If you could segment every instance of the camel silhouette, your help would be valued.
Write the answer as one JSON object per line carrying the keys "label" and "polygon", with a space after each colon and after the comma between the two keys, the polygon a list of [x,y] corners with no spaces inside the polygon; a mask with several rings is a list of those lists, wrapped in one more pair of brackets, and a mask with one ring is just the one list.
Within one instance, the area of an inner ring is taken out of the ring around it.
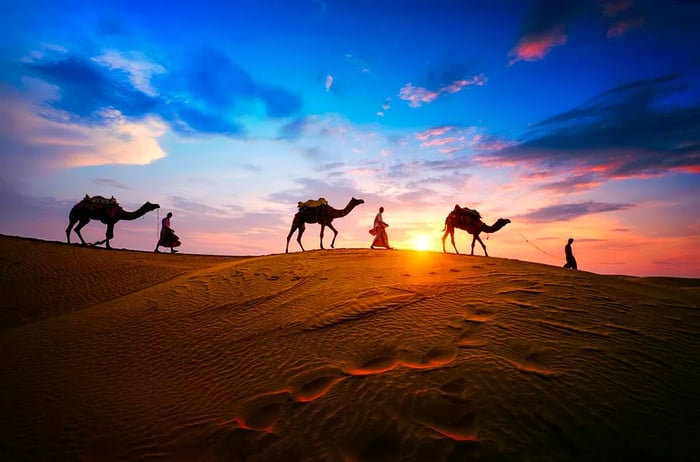
{"label": "camel silhouette", "polygon": [[106,248],[111,248],[109,242],[114,236],[114,225],[121,220],[134,220],[155,209],[160,208],[159,204],[153,204],[149,202],[144,203],[140,208],[134,211],[125,211],[113,198],[110,200],[105,199],[100,196],[95,196],[91,198],[87,196],[72,208],[69,214],[69,224],[66,230],[67,241],[70,245],[70,232],[75,224],[78,223],[74,230],[80,239],[83,246],[87,245],[79,231],[92,220],[98,220],[107,225],[106,238],[91,245],[98,245],[106,243]]}
{"label": "camel silhouette", "polygon": [[454,241],[454,232],[455,228],[464,230],[473,236],[471,247],[471,255],[474,255],[475,242],[478,241],[481,245],[486,256],[488,256],[485,245],[479,236],[480,232],[493,233],[499,230],[512,221],[511,220],[500,218],[492,225],[487,225],[481,220],[481,216],[477,211],[466,208],[461,208],[455,205],[455,209],[448,214],[445,221],[444,233],[442,237],[443,252],[446,252],[445,247],[445,240],[448,234],[450,235],[452,244],[457,254],[459,254]]}
{"label": "camel silhouette", "polygon": [[288,253],[289,242],[294,232],[298,230],[297,240],[303,252],[305,250],[301,242],[302,234],[305,232],[305,223],[317,223],[321,225],[320,238],[320,247],[324,250],[323,243],[324,232],[326,225],[335,233],[330,247],[333,248],[338,232],[331,224],[334,219],[343,217],[350,213],[356,206],[364,203],[364,200],[352,197],[345,208],[339,210],[325,204],[314,208],[302,207],[294,216],[290,231],[287,237],[287,243],[285,253]]}

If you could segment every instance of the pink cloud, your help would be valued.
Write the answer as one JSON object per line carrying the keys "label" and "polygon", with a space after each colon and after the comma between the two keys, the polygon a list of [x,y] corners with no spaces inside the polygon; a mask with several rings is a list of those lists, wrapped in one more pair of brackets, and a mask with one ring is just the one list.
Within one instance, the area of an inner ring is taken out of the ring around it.
{"label": "pink cloud", "polygon": [[328,74],[326,77],[325,82],[325,87],[326,91],[329,91],[333,84],[334,79],[332,75]]}
{"label": "pink cloud", "polygon": [[455,142],[464,138],[450,137],[446,137],[444,138],[437,138],[421,143],[420,147],[441,146]]}
{"label": "pink cloud", "polygon": [[0,108],[0,119],[7,121],[0,129],[0,138],[11,140],[26,151],[33,153],[34,159],[44,166],[54,168],[69,168],[106,165],[145,165],[165,157],[166,154],[157,140],[167,132],[167,125],[161,120],[154,117],[148,117],[136,122],[129,120],[118,111],[113,109],[105,109],[100,113],[105,124],[99,126],[87,126],[69,121],[62,112],[42,110],[47,117],[38,114],[40,109],[14,95],[6,95],[8,103]]}
{"label": "pink cloud", "polygon": [[519,61],[533,61],[542,60],[549,52],[553,47],[565,44],[568,38],[561,27],[557,27],[541,34],[534,34],[523,37],[513,49],[509,53],[511,60],[509,64],[513,64]]}
{"label": "pink cloud", "polygon": [[411,82],[400,89],[399,98],[409,101],[409,107],[418,107],[422,105],[422,103],[429,103],[435,100],[440,94],[422,87],[414,87]]}
{"label": "pink cloud", "polygon": [[450,94],[459,92],[465,87],[474,85],[478,86],[482,86],[486,83],[487,79],[483,74],[478,74],[469,79],[464,79],[456,80],[446,85],[435,91],[420,87],[416,87],[411,83],[406,84],[399,92],[399,97],[404,100],[408,101],[410,107],[418,107],[425,103],[429,103],[438,98],[441,94],[450,93]]}
{"label": "pink cloud", "polygon": [[644,23],[644,19],[640,17],[633,17],[620,20],[610,25],[607,32],[607,38],[613,38],[620,37],[628,32],[633,29],[637,29],[642,27]]}
{"label": "pink cloud", "polygon": [[416,138],[420,140],[426,140],[430,137],[439,136],[444,134],[451,130],[454,127],[448,126],[443,126],[439,127],[435,127],[416,134]]}

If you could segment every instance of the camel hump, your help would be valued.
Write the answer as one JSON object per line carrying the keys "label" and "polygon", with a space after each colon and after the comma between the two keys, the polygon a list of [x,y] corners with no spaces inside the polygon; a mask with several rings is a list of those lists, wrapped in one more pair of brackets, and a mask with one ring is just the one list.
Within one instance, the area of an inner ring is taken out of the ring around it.
{"label": "camel hump", "polygon": [[328,201],[325,198],[321,197],[318,200],[310,199],[303,202],[299,201],[297,205],[298,209],[307,208],[314,208],[319,207],[323,205],[328,205]]}
{"label": "camel hump", "polygon": [[466,207],[462,207],[458,209],[457,210],[457,205],[456,207],[457,211],[462,213],[471,215],[476,218],[481,219],[482,217],[479,211],[475,209],[473,209]]}
{"label": "camel hump", "polygon": [[112,196],[108,198],[101,196],[89,196],[87,193],[81,202],[82,206],[92,210],[100,209],[101,208],[110,206],[115,207],[119,205],[116,199]]}

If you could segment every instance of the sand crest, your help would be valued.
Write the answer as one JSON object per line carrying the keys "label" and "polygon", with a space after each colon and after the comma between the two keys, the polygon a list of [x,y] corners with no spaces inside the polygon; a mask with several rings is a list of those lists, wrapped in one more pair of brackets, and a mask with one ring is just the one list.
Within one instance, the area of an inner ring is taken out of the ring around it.
{"label": "sand crest", "polygon": [[4,460],[369,460],[692,460],[698,457],[695,425],[700,419],[700,279],[607,276],[506,259],[415,252],[343,249],[242,258],[113,251],[0,236],[0,457]]}

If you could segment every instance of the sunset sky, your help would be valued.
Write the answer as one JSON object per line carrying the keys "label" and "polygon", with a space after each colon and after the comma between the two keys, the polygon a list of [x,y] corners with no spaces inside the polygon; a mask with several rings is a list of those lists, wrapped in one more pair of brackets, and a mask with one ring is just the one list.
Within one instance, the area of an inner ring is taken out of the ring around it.
{"label": "sunset sky", "polygon": [[[366,202],[334,224],[339,231],[336,247],[370,247],[372,220],[382,205],[392,246],[413,249],[422,240],[440,252],[443,221],[455,204],[478,209],[488,223],[505,216],[513,223],[484,240],[490,255],[563,266],[565,241],[572,236],[579,269],[608,274],[700,276],[700,2],[623,0],[473,1],[287,0],[75,2],[9,0],[0,16],[0,233],[64,241],[69,209],[86,194],[114,196],[126,210],[137,209],[145,200],[161,204],[161,209],[135,221],[117,223],[113,247],[152,250],[157,239],[158,218],[173,211],[172,226],[183,240],[182,252],[252,256],[283,252],[297,201],[322,197],[340,209],[354,196]],[[307,250],[318,248],[319,225],[308,225],[303,241]],[[103,237],[105,226],[94,221],[82,231],[88,241]],[[467,253],[471,236],[457,230],[458,250]],[[289,251],[300,250],[294,240]]]}

